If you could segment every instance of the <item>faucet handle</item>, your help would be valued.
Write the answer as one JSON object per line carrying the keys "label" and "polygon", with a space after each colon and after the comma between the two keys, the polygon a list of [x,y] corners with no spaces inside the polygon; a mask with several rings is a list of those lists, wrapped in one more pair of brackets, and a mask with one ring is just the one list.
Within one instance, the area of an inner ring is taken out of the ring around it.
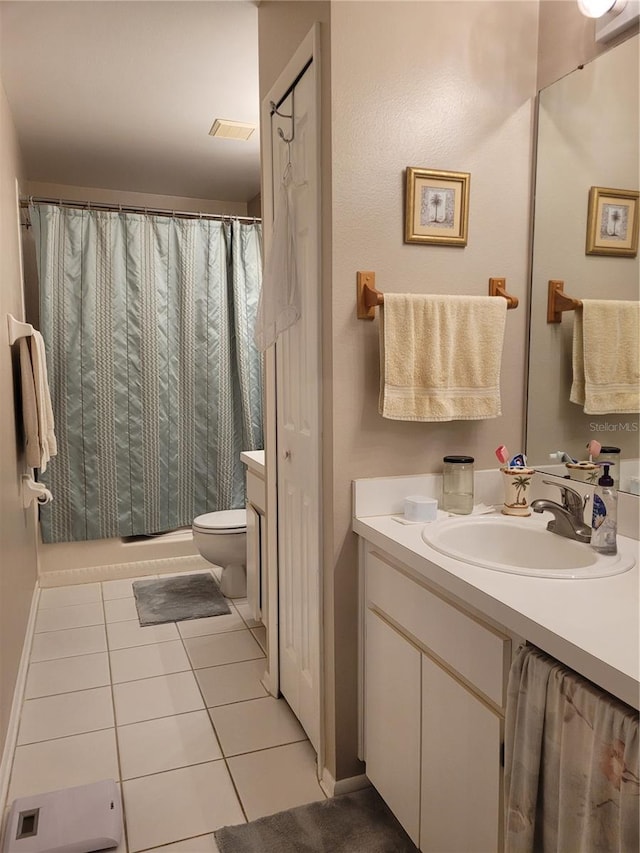
{"label": "faucet handle", "polygon": [[582,517],[585,508],[589,497],[588,495],[583,496],[576,490],[564,484],[560,484],[554,481],[542,480],[543,483],[554,486],[560,489],[562,497],[563,506],[576,517]]}

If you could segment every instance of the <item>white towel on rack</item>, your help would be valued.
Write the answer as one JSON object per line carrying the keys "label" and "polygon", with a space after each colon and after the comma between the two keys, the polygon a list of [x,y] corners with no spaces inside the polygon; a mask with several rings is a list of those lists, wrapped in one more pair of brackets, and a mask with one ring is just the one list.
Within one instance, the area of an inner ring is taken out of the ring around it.
{"label": "white towel on rack", "polygon": [[57,454],[57,444],[54,429],[54,419],[49,387],[45,348],[43,337],[39,331],[34,330],[31,339],[31,354],[38,411],[38,422],[42,464],[40,468],[41,472],[46,471],[46,465],[51,458]]}
{"label": "white towel on rack", "polygon": [[585,299],[574,317],[572,358],[573,380],[570,392],[570,401],[582,406],[586,414],[635,413],[640,412],[640,303],[636,301],[610,300],[591,300]]}
{"label": "white towel on rack", "polygon": [[293,186],[292,164],[288,164],[283,175],[277,198],[272,239],[264,270],[257,312],[254,338],[257,348],[263,352],[274,343],[279,335],[299,319],[301,312],[301,299],[296,266],[296,242],[293,204],[291,195]]}
{"label": "white towel on rack", "polygon": [[21,337],[18,342],[21,385],[21,403],[25,460],[26,465],[31,468],[39,468],[41,463],[40,444],[38,422],[38,412],[33,370],[29,346],[26,337]]}
{"label": "white towel on rack", "polygon": [[493,418],[501,415],[500,372],[507,304],[504,298],[484,296],[397,294],[386,293],[380,320],[380,386],[379,413],[389,419],[426,422]]}

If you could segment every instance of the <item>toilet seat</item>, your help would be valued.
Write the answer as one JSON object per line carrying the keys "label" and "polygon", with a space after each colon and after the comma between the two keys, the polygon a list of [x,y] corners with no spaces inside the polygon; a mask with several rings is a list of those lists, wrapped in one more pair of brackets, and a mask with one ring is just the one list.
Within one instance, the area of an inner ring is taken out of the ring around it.
{"label": "toilet seat", "polygon": [[223,534],[241,534],[246,532],[246,509],[231,510],[206,513],[195,518],[192,524],[193,529],[205,534],[210,534],[214,535]]}

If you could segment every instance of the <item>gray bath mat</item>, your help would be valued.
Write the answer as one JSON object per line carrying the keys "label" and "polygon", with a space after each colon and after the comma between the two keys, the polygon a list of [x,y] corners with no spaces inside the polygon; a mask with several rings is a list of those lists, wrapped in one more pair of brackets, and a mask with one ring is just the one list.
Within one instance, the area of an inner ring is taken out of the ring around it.
{"label": "gray bath mat", "polygon": [[244,824],[225,827],[214,832],[216,842],[221,853],[417,853],[417,849],[374,788],[368,789],[291,809]]}
{"label": "gray bath mat", "polygon": [[202,618],[226,614],[231,612],[219,588],[212,575],[207,573],[200,573],[165,578],[134,581],[133,588],[140,625],[145,626]]}

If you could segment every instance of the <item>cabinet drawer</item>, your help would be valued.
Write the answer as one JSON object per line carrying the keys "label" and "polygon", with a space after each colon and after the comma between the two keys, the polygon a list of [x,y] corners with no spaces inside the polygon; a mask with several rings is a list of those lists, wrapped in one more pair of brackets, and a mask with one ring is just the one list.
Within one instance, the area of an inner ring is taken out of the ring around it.
{"label": "cabinet drawer", "polygon": [[510,651],[510,640],[408,577],[375,551],[366,555],[366,598],[368,606],[373,606],[394,621],[403,630],[414,638],[445,665],[486,696],[499,708],[504,708],[506,681]]}
{"label": "cabinet drawer", "polygon": [[265,490],[265,480],[248,471],[246,476],[247,502],[253,504],[256,508],[264,513],[266,505]]}

